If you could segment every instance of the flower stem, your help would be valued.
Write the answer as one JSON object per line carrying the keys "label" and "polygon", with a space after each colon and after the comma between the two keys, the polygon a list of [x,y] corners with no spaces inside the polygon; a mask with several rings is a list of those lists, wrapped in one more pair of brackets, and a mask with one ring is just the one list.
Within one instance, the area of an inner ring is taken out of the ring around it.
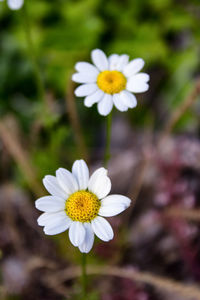
{"label": "flower stem", "polygon": [[43,80],[40,71],[35,53],[35,51],[32,38],[31,30],[30,17],[27,9],[26,4],[25,2],[22,8],[22,17],[25,34],[27,45],[28,50],[30,58],[31,59],[35,75],[36,82],[38,91],[38,94],[40,101],[44,102],[45,100],[45,90]]}
{"label": "flower stem", "polygon": [[111,155],[110,152],[111,141],[111,137],[112,121],[112,112],[107,116],[106,123],[106,142],[104,158],[104,165],[106,168]]}
{"label": "flower stem", "polygon": [[82,259],[81,263],[82,271],[82,292],[83,300],[87,299],[86,298],[87,290],[87,281],[86,266],[87,261],[86,258],[87,258],[86,253],[82,253]]}

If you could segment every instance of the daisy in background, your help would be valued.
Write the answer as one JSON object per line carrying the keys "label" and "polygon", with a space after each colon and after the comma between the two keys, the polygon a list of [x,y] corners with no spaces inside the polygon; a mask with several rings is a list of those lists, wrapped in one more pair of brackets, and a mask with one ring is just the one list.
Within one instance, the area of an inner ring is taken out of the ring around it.
{"label": "daisy in background", "polygon": [[[24,0],[7,0],[7,3],[10,9],[14,10],[18,10],[19,9],[23,6],[24,2]],[[0,0],[0,2],[2,2],[5,0]]]}
{"label": "daisy in background", "polygon": [[75,82],[83,84],[75,90],[75,95],[79,97],[85,97],[84,104],[85,106],[90,107],[95,103],[97,103],[98,112],[102,115],[106,116],[110,113],[114,105],[119,111],[126,111],[130,108],[134,108],[137,104],[136,97],[131,93],[139,93],[147,91],[149,87],[148,83],[149,79],[149,75],[145,73],[140,72],[144,65],[144,60],[140,58],[137,58],[129,62],[129,56],[125,54],[123,55],[112,54],[107,58],[103,51],[96,49],[91,52],[91,58],[94,65],[86,62],[78,62],[75,66],[77,73],[73,74],[72,79]]}
{"label": "daisy in background", "polygon": [[38,224],[44,227],[45,234],[50,235],[58,234],[69,229],[69,238],[72,244],[77,247],[83,253],[88,253],[92,248],[94,241],[94,233],[99,238],[106,242],[113,239],[113,231],[111,226],[104,217],[112,217],[124,211],[130,204],[131,200],[125,196],[119,195],[108,195],[111,189],[111,182],[107,174],[107,170],[103,168],[100,168],[95,171],[89,179],[89,171],[86,163],[82,160],[78,160],[74,162],[72,169],[72,173],[65,169],[59,168],[56,172],[56,176],[47,175],[43,180],[44,186],[51,195],[43,197],[37,200],[35,204],[37,209],[44,212],[38,219]]}

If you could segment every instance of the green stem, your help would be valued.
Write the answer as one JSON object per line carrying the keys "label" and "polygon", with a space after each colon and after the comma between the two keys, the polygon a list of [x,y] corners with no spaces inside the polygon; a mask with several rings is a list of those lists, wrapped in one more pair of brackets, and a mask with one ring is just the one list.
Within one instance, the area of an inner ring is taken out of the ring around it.
{"label": "green stem", "polygon": [[106,142],[104,158],[104,165],[106,168],[111,155],[110,152],[111,141],[111,137],[112,121],[112,112],[107,116],[106,129]]}
{"label": "green stem", "polygon": [[25,2],[22,8],[22,17],[26,40],[29,54],[34,70],[36,81],[38,92],[39,97],[42,102],[44,102],[45,98],[45,90],[44,85],[40,71],[35,53],[35,51],[32,38],[31,30],[30,17],[27,9],[26,4]]}
{"label": "green stem", "polygon": [[82,259],[81,263],[82,271],[82,292],[83,300],[87,299],[86,298],[87,290],[87,281],[86,266],[86,262],[87,264],[86,257],[87,259],[86,253],[82,253]]}

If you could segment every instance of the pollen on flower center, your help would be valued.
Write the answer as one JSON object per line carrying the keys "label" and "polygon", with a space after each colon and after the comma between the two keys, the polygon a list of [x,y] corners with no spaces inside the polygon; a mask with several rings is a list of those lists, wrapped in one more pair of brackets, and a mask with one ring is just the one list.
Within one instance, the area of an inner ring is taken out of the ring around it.
{"label": "pollen on flower center", "polygon": [[99,74],[97,78],[97,84],[100,89],[106,93],[111,94],[119,93],[120,92],[125,89],[126,85],[126,81],[127,81],[125,77],[121,72],[117,71],[111,71],[107,70],[100,73]]}
{"label": "pollen on flower center", "polygon": [[65,207],[66,214],[74,221],[86,222],[90,222],[92,220],[97,216],[100,206],[100,202],[96,195],[90,192],[86,191],[78,191],[70,195],[70,197],[66,200]]}

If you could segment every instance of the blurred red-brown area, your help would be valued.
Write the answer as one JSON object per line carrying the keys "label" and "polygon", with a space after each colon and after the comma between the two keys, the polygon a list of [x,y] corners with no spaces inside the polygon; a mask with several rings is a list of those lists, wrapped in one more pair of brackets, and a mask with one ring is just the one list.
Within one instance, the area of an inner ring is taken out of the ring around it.
{"label": "blurred red-brown area", "polygon": [[[115,238],[109,244],[97,241],[93,250],[89,257],[89,272],[95,276],[89,275],[88,290],[96,289],[102,300],[184,299],[200,299],[200,292],[196,287],[200,277],[200,245],[199,232],[200,210],[199,206],[200,182],[200,143],[195,137],[184,135],[166,137],[162,140],[159,135],[153,137],[150,132],[132,132],[125,120],[117,116],[113,120],[112,149],[113,156],[109,164],[109,173],[111,177],[113,187],[112,192],[127,194],[132,200],[132,204],[128,211],[110,220],[115,232]],[[0,236],[2,283],[1,289],[2,299],[11,299],[7,295],[14,295],[23,299],[61,299],[65,297],[76,300],[78,271],[74,264],[77,260],[79,253],[74,254],[65,233],[55,244],[55,239],[47,238],[37,224],[38,213],[34,207],[34,196],[24,191],[9,181],[1,183],[0,198],[0,223],[1,227]],[[100,163],[97,158],[90,167],[94,168]],[[119,133],[122,137],[119,144],[118,139]],[[102,268],[96,271],[97,266]],[[117,265],[120,270],[115,270]]]}

